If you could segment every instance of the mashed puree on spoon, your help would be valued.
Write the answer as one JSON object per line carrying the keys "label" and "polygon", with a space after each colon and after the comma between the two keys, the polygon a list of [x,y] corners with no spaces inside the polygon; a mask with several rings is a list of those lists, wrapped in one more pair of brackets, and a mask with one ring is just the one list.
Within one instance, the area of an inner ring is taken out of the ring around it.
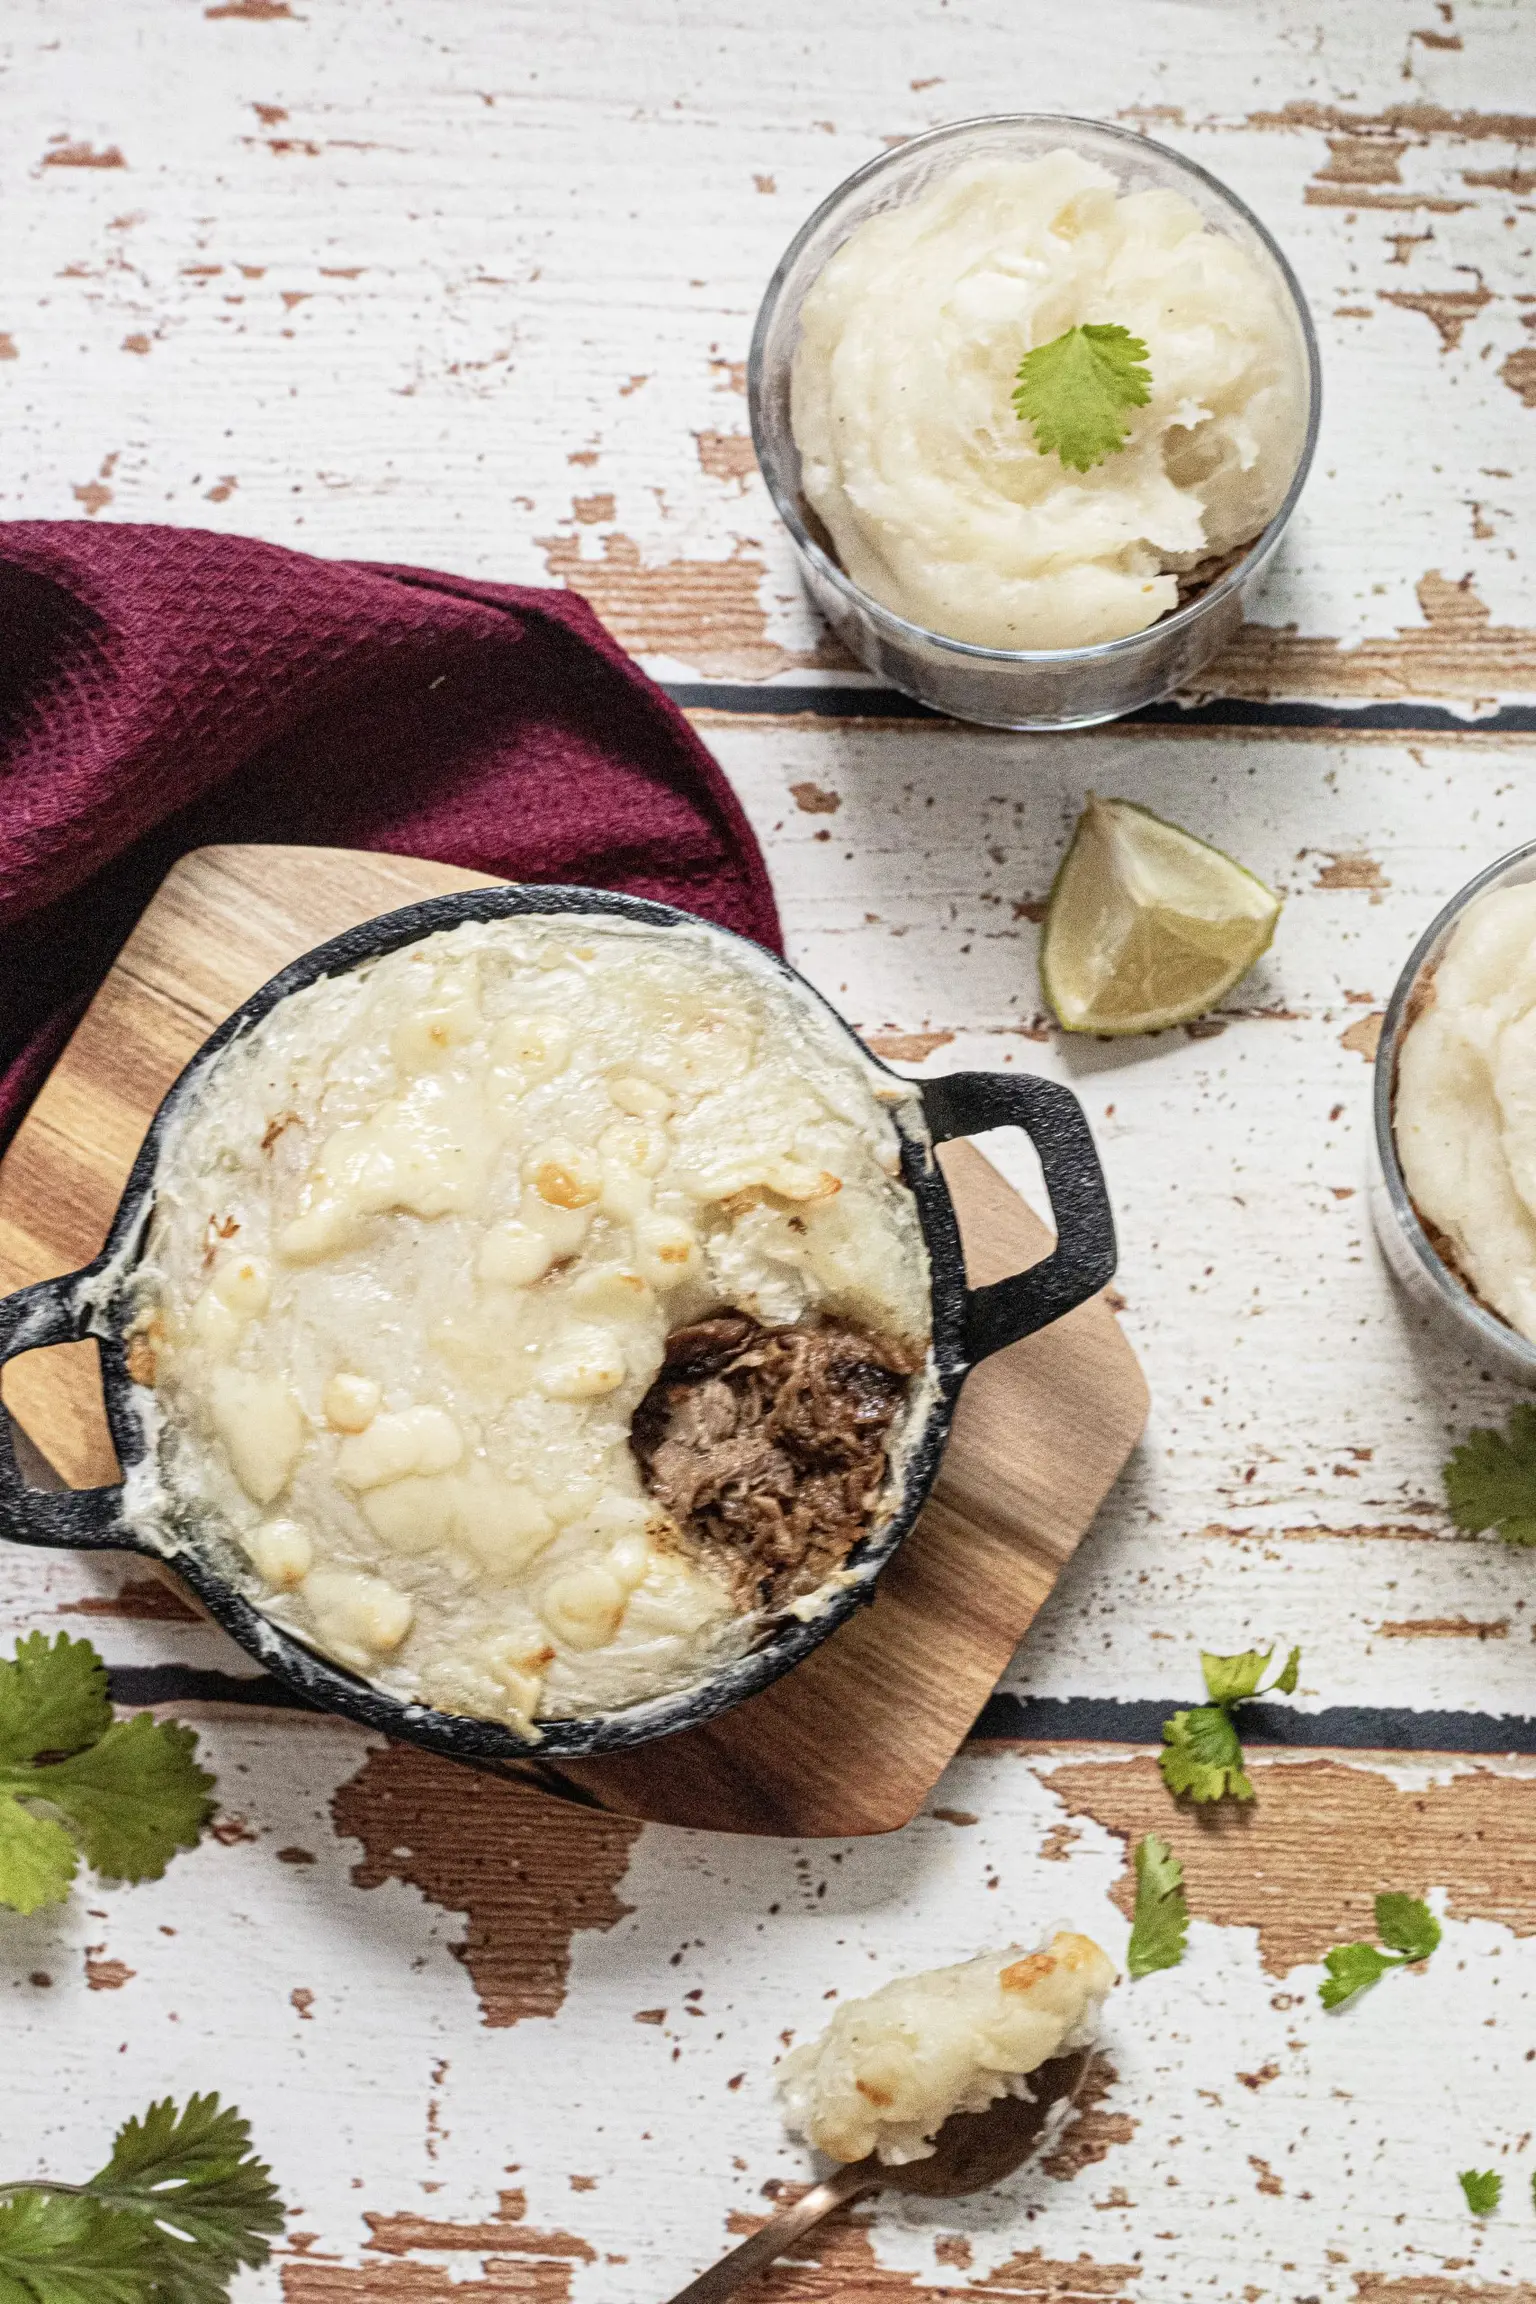
{"label": "mashed puree on spoon", "polygon": [[1049,2059],[1094,2040],[1100,2007],[1116,1977],[1113,1965],[1095,1941],[1071,1931],[1058,1931],[1037,1951],[1013,1948],[891,1981],[868,1997],[843,2002],[820,2037],[793,2049],[778,2065],[777,2083],[789,2129],[835,2159],[852,2163],[873,2152],[893,2166],[932,2155],[934,2133],[954,2112],[979,2112],[1004,2095],[1029,2095],[1026,2077]]}
{"label": "mashed puree on spoon", "polygon": [[[1177,575],[1252,540],[1279,508],[1300,456],[1307,403],[1299,333],[1278,284],[1240,244],[1207,226],[1193,204],[1168,189],[1122,193],[1104,168],[1064,148],[1031,161],[981,157],[955,167],[910,203],[866,219],[828,262],[803,302],[790,409],[806,498],[832,537],[846,573],[876,600],[917,624],[957,640],[1003,649],[1057,649],[1093,645],[1141,631],[1178,604]],[[1148,345],[1152,398],[1134,413],[1126,447],[1081,474],[1041,451],[1011,402],[1021,358],[1078,325],[1119,324]]]}

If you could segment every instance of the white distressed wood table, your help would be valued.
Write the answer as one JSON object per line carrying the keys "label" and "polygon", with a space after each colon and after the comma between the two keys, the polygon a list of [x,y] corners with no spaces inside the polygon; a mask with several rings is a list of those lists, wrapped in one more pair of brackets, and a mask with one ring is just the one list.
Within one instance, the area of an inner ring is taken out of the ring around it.
{"label": "white distressed wood table", "polygon": [[[1438,1472],[1449,1442],[1510,1394],[1403,1309],[1369,1239],[1362,1188],[1374,1023],[1415,933],[1460,880],[1531,831],[1536,720],[1536,116],[1533,0],[1079,0],[1070,10],[972,0],[570,0],[9,0],[0,21],[0,513],[203,523],[317,551],[574,584],[697,715],[764,839],[795,959],[899,1061],[1041,1067],[1079,1088],[1099,1134],[1122,1224],[1124,1317],[1155,1394],[1148,1438],[930,1810],[901,1835],[846,1846],[732,1841],[582,1817],[470,1778],[450,1818],[428,1764],[340,1724],[235,1702],[246,1660],[124,1565],[0,1550],[7,1622],[91,1633],[129,1703],[159,1697],[200,1723],[225,1808],[219,1829],[154,1887],[80,1890],[63,1913],[0,1920],[6,2172],[86,2170],[115,2122],[156,2093],[217,2086],[249,2112],[294,2212],[283,2249],[243,2298],[649,2304],[806,2176],[770,2099],[779,2043],[820,2026],[830,1997],[1065,1917],[1124,1947],[1128,1839],[1155,1823],[1186,1856],[1195,1921],[1184,1967],[1116,1994],[1095,2105],[1062,2154],[981,2202],[885,2205],[772,2276],[765,2300],[917,2296],[1533,2304],[1532,2073],[1536,2031],[1536,1567],[1449,1527]],[[1207,694],[1107,734],[1006,738],[916,719],[836,659],[802,599],[746,441],[742,364],[760,286],[800,217],[858,161],[936,121],[1015,104],[1135,122],[1211,166],[1259,209],[1292,254],[1317,314],[1327,385],[1319,463],[1280,562]],[[1133,1045],[1065,1047],[1041,1014],[1036,915],[1087,787],[1140,799],[1238,854],[1289,898],[1275,952],[1213,1027]],[[1301,1743],[1257,1750],[1255,1812],[1199,1826],[1173,1811],[1153,1772],[1157,1720],[1197,1691],[1196,1645],[1303,1644]],[[1323,1949],[1368,1927],[1371,1891],[1428,1893],[1447,1931],[1432,1965],[1330,2018],[1315,1997]],[[1474,2224],[1454,2174],[1493,2164],[1507,2175],[1503,2213]]]}

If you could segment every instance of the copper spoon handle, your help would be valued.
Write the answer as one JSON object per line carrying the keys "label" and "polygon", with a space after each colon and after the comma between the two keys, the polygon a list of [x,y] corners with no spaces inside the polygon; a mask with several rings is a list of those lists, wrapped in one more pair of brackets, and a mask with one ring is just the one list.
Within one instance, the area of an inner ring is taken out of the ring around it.
{"label": "copper spoon handle", "polygon": [[881,2186],[884,2171],[868,2160],[845,2166],[772,2217],[765,2226],[667,2300],[669,2304],[721,2304],[783,2253],[790,2245],[841,2206]]}

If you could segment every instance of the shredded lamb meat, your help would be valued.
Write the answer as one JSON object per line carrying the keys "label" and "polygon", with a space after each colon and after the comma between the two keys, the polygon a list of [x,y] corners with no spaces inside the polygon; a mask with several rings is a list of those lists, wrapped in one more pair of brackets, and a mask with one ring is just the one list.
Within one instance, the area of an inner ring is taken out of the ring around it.
{"label": "shredded lamb meat", "polygon": [[887,1437],[921,1358],[907,1347],[833,1320],[770,1330],[742,1313],[726,1313],[677,1330],[667,1340],[665,1365],[635,1412],[630,1440],[651,1492],[671,1516],[686,1547],[723,1576],[743,1609],[782,1605],[816,1587],[839,1565],[870,1522],[885,1482]]}

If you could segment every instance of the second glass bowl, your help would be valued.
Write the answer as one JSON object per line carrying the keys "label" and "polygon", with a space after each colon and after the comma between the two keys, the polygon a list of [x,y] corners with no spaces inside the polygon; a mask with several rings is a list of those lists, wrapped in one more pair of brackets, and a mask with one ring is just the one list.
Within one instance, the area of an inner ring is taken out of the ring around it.
{"label": "second glass bowl", "polygon": [[[1204,169],[1137,132],[1067,115],[1017,113],[953,123],[912,139],[862,167],[832,193],[791,242],[769,285],[758,314],[749,358],[748,395],[754,444],[765,482],[797,549],[804,581],[815,603],[854,655],[886,682],[948,716],[1014,730],[1091,726],[1127,713],[1186,684],[1235,634],[1242,620],[1242,595],[1271,558],[1304,484],[1314,451],[1320,412],[1320,370],[1315,336],[1300,285],[1277,244],[1248,208]],[[1065,147],[1105,166],[1125,191],[1170,188],[1191,201],[1208,223],[1241,245],[1273,279],[1296,328],[1297,365],[1308,392],[1304,441],[1287,493],[1268,525],[1235,563],[1196,597],[1141,632],[1090,647],[1044,651],[1002,650],[951,639],[904,619],[855,585],[821,541],[801,491],[799,456],[790,423],[790,379],[803,299],[831,256],[868,216],[912,200],[960,161],[978,156],[1034,158]]]}
{"label": "second glass bowl", "polygon": [[1398,1061],[1403,1039],[1419,1010],[1423,989],[1472,903],[1491,890],[1536,881],[1535,840],[1501,857],[1458,891],[1429,925],[1403,968],[1386,1011],[1375,1060],[1373,1154],[1369,1191],[1373,1222],[1386,1259],[1408,1296],[1419,1308],[1455,1326],[1480,1357],[1526,1383],[1536,1386],[1536,1346],[1482,1302],[1439,1254],[1409,1192],[1398,1155],[1394,1119]]}

